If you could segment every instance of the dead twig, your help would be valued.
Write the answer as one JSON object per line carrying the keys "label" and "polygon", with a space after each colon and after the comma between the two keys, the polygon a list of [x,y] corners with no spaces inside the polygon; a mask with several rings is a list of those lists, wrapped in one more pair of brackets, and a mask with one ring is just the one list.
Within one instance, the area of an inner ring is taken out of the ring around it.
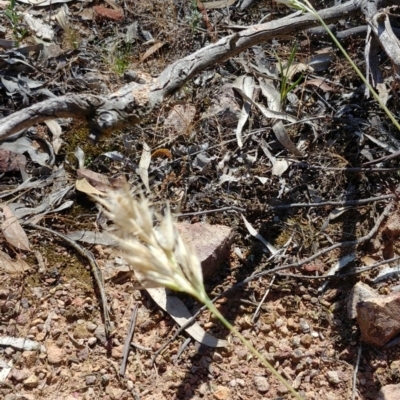
{"label": "dead twig", "polygon": [[179,214],[174,214],[175,218],[176,217],[195,216],[213,213],[221,212],[226,211],[230,211],[245,212],[246,210],[242,208],[235,206],[226,206],[228,207],[223,207],[218,209],[206,210],[196,212],[192,212]]}
{"label": "dead twig", "polygon": [[390,259],[380,261],[368,266],[355,269],[352,271],[343,274],[337,275],[323,275],[315,276],[305,275],[286,273],[277,273],[278,276],[282,277],[302,279],[309,280],[326,280],[349,277],[360,274],[368,271],[378,267],[385,264],[389,264],[400,260],[400,256],[397,256]]}
{"label": "dead twig", "polygon": [[139,305],[135,304],[132,314],[127,334],[124,345],[123,352],[123,358],[120,366],[119,375],[122,377],[124,377],[126,369],[127,361],[129,354],[130,349],[130,345],[132,340],[136,324],[138,310],[138,306]]}
{"label": "dead twig", "polygon": [[275,280],[276,276],[274,274],[269,284],[267,289],[257,307],[253,315],[251,322],[254,323],[265,300]]}
{"label": "dead twig", "polygon": [[365,167],[371,165],[376,164],[380,162],[384,162],[398,157],[400,156],[400,151],[398,151],[396,152],[391,154],[368,162],[361,164]]}
{"label": "dead twig", "polygon": [[362,344],[360,344],[358,351],[357,358],[353,373],[352,392],[352,400],[355,400],[356,394],[357,373],[359,367],[362,351]]}
{"label": "dead twig", "polygon": [[312,207],[335,206],[354,206],[366,204],[373,202],[381,201],[396,198],[398,197],[394,194],[385,195],[376,197],[369,198],[356,200],[338,201],[328,201],[316,203],[292,203],[285,205],[271,206],[271,210],[281,210],[290,208],[307,207]]}
{"label": "dead twig", "polygon": [[391,172],[400,170],[400,166],[398,167],[387,168],[355,167],[346,167],[342,168],[338,167],[333,167],[317,166],[302,162],[292,163],[292,167],[296,167],[304,169],[312,169],[332,171],[337,171],[345,173],[359,173],[361,172],[366,173],[370,173],[377,172],[375,173],[386,172]]}
{"label": "dead twig", "polygon": [[67,243],[76,250],[79,254],[87,259],[91,268],[92,275],[99,292],[103,319],[104,321],[105,335],[108,341],[111,337],[111,325],[109,313],[107,303],[107,299],[105,293],[103,280],[102,276],[101,271],[92,253],[88,250],[84,248],[74,241],[68,237],[52,229],[37,225],[33,224],[26,224],[26,226],[35,229],[42,230],[57,236]]}

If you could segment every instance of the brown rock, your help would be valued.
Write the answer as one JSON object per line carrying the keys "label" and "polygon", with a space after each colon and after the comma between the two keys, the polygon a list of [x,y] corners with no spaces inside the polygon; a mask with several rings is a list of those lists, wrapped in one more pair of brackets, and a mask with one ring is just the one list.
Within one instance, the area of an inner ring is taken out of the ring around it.
{"label": "brown rock", "polygon": [[122,10],[114,10],[100,5],[98,6],[93,6],[95,18],[98,22],[105,21],[112,21],[119,22],[123,20],[124,16]]}
{"label": "brown rock", "polygon": [[396,293],[385,296],[378,296],[370,298],[357,304],[357,319],[361,332],[363,340],[368,343],[383,346],[395,336],[400,333],[400,293]]}
{"label": "brown rock", "polygon": [[218,400],[225,400],[231,398],[231,393],[230,389],[224,386],[221,385],[217,387],[213,394],[214,398]]}
{"label": "brown rock", "polygon": [[348,315],[350,319],[355,319],[357,316],[357,304],[362,301],[364,301],[372,297],[375,297],[379,294],[369,286],[362,282],[358,282],[352,289],[348,298],[347,305],[347,309]]}
{"label": "brown rock", "polygon": [[19,370],[21,369],[13,369],[10,377],[16,381],[17,382],[21,382],[28,378],[30,373],[29,370],[25,369]]}
{"label": "brown rock", "polygon": [[212,225],[200,223],[191,224],[187,223],[177,223],[177,229],[187,244],[193,247],[201,263],[204,277],[208,277],[215,273],[220,264],[229,259],[230,247],[233,238],[231,228],[221,225]]}
{"label": "brown rock", "polygon": [[106,390],[106,394],[108,394],[109,395],[111,399],[115,400],[117,399],[121,399],[122,395],[125,393],[124,390],[110,386],[107,386]]}
{"label": "brown rock", "polygon": [[25,388],[32,389],[37,387],[39,383],[39,380],[37,376],[35,375],[30,375],[23,383]]}
{"label": "brown rock", "polygon": [[24,351],[22,354],[23,364],[27,367],[31,367],[35,365],[37,360],[37,352],[35,351]]}
{"label": "brown rock", "polygon": [[393,213],[395,214],[390,215],[383,230],[383,234],[388,236],[393,239],[399,236],[400,234],[400,215],[397,213]]}
{"label": "brown rock", "polygon": [[377,400],[396,400],[400,399],[400,384],[393,384],[389,385],[386,385],[381,388],[378,394]]}
{"label": "brown rock", "polygon": [[64,350],[60,348],[54,344],[52,344],[47,347],[47,354],[48,362],[51,364],[59,364],[63,361],[65,357]]}
{"label": "brown rock", "polygon": [[310,346],[312,342],[312,336],[309,334],[305,334],[301,336],[300,342],[303,346],[307,348],[310,347]]}
{"label": "brown rock", "polygon": [[30,320],[30,317],[26,314],[28,313],[22,313],[24,314],[20,314],[16,319],[16,323],[19,325],[23,326],[27,324]]}
{"label": "brown rock", "polygon": [[118,345],[120,346],[113,347],[111,352],[111,356],[116,359],[122,358],[123,352],[123,345]]}
{"label": "brown rock", "polygon": [[85,339],[91,336],[91,335],[86,326],[84,325],[86,324],[78,324],[75,328],[73,333],[73,337],[76,339]]}
{"label": "brown rock", "polygon": [[193,105],[187,104],[177,105],[176,104],[167,117],[164,122],[164,128],[170,130],[174,133],[180,135],[187,135],[190,131],[191,125],[196,113],[196,109]]}

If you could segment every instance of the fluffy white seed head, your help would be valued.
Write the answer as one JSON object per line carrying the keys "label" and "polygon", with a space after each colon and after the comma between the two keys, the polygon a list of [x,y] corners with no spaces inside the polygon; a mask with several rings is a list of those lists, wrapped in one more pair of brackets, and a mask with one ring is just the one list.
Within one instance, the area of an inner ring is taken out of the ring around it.
{"label": "fluffy white seed head", "polygon": [[117,233],[116,238],[121,255],[140,275],[144,285],[149,287],[160,286],[190,294],[202,301],[207,298],[203,283],[201,265],[194,251],[182,239],[174,225],[172,216],[168,205],[166,209],[165,216],[161,219],[158,226],[154,226],[154,214],[147,199],[135,200],[128,191],[111,193],[108,198],[95,198],[104,208],[106,215],[114,222]]}

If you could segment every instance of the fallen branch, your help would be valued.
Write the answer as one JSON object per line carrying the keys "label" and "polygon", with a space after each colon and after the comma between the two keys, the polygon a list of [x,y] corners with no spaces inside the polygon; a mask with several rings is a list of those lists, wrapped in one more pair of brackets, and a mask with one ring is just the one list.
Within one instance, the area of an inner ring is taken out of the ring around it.
{"label": "fallen branch", "polygon": [[[67,95],[54,99],[50,99],[18,111],[2,119],[0,125],[0,141],[33,125],[50,119],[71,117],[85,120],[89,123],[90,132],[89,139],[95,143],[101,135],[131,125],[139,123],[156,107],[194,76],[208,67],[221,63],[255,45],[280,36],[291,34],[314,27],[319,24],[315,17],[308,14],[299,16],[297,12],[295,17],[290,16],[285,18],[250,27],[244,30],[223,38],[170,65],[155,79],[150,78],[143,84],[133,82],[124,86],[116,92],[107,97],[87,94]],[[359,11],[359,3],[355,0],[319,11],[319,15],[328,23],[346,17]]]}

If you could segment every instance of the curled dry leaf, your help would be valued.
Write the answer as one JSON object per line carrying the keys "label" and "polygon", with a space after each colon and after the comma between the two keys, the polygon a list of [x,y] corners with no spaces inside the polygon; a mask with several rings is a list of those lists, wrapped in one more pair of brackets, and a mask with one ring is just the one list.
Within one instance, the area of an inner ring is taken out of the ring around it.
{"label": "curled dry leaf", "polygon": [[[114,190],[123,188],[126,184],[125,178],[121,175],[116,178],[109,178],[103,174],[97,173],[88,169],[82,168],[77,170],[77,174],[79,178],[83,178],[81,180],[82,182],[77,181],[76,185],[77,189],[83,192],[88,193],[83,189],[93,187],[101,192],[106,193]],[[87,187],[86,183],[91,184]],[[84,178],[86,182],[82,181]],[[90,192],[92,194],[96,193]]]}
{"label": "curled dry leaf", "polygon": [[16,217],[8,206],[3,206],[3,212],[5,219],[1,226],[1,229],[5,239],[11,246],[19,250],[30,251],[30,246],[28,238],[25,232],[18,221]]}
{"label": "curled dry leaf", "polygon": [[0,249],[0,270],[1,272],[5,272],[11,274],[18,274],[23,273],[31,269],[31,268],[24,260],[20,259],[12,260],[10,256],[2,251]]}
{"label": "curled dry leaf", "polygon": [[148,169],[150,165],[151,159],[151,150],[147,143],[145,141],[143,144],[143,149],[141,157],[139,164],[139,168],[138,172],[148,192],[150,192],[149,180],[148,173]]}
{"label": "curled dry leaf", "polygon": [[157,42],[146,51],[141,58],[139,62],[140,63],[142,63],[148,58],[152,55],[158,50],[166,44],[163,42]]}

